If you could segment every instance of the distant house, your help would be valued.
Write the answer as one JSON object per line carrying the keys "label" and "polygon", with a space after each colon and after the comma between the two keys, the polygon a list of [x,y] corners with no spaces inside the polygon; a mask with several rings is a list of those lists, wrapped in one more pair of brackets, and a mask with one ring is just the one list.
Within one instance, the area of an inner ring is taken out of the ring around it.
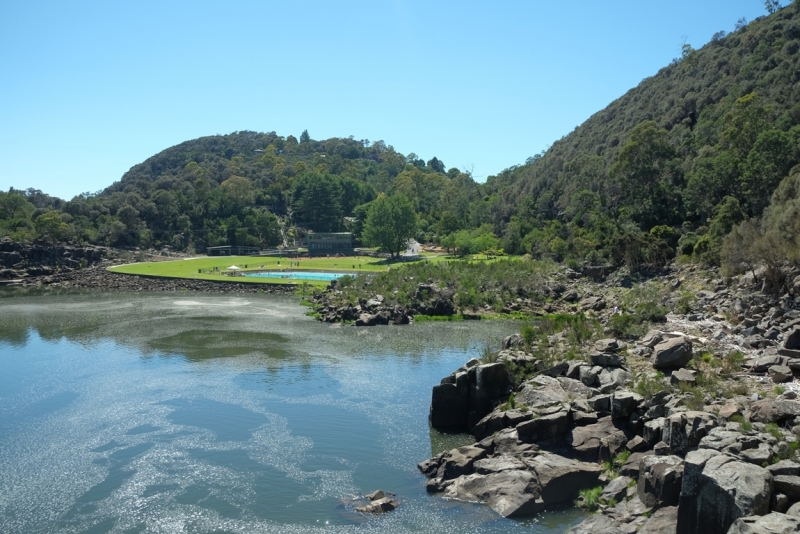
{"label": "distant house", "polygon": [[310,254],[315,255],[335,253],[352,253],[355,245],[354,234],[350,232],[308,232],[305,241]]}
{"label": "distant house", "polygon": [[235,246],[216,246],[214,247],[207,247],[207,256],[229,256],[233,255],[246,256],[254,256],[259,255],[260,251],[259,247]]}

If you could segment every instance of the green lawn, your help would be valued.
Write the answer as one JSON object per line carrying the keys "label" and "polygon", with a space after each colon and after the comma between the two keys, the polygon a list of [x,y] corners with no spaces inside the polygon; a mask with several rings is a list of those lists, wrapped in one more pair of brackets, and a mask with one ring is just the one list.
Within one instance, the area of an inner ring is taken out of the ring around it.
{"label": "green lawn", "polygon": [[[300,271],[363,272],[383,272],[389,267],[385,261],[367,257],[323,258],[310,258],[296,259],[249,256],[228,256],[226,257],[201,257],[192,259],[156,262],[147,262],[111,267],[110,271],[127,274],[206,280],[246,282],[247,283],[291,284],[302,283],[297,280],[290,280],[229,276],[226,270],[229,266],[235,265],[245,271],[269,270],[277,270],[290,268],[290,261],[299,264],[291,269]],[[307,281],[315,285],[328,285],[323,281]],[[219,272],[214,271],[214,267],[219,268]]]}
{"label": "green lawn", "polygon": [[[361,257],[327,258],[328,257],[295,259],[252,256],[229,256],[225,257],[199,257],[194,259],[136,263],[113,267],[109,270],[117,273],[201,280],[230,281],[261,284],[301,284],[300,280],[257,278],[238,276],[230,276],[226,269],[230,266],[235,265],[244,271],[279,270],[290,268],[297,271],[320,271],[358,273],[376,273],[385,271],[392,266],[402,266],[403,262],[378,259],[365,256]],[[424,260],[429,262],[464,261],[449,255],[426,255]],[[489,259],[482,255],[466,256],[466,261],[505,261],[508,257]],[[328,282],[320,281],[306,281],[312,285],[325,286]],[[290,267],[291,262],[298,264]],[[219,267],[219,273],[213,270]]]}

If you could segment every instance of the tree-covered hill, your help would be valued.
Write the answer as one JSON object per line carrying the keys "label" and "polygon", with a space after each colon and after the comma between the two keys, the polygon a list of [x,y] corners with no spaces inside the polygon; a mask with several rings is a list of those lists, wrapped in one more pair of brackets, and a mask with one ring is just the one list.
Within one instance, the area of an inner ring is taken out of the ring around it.
{"label": "tree-covered hill", "polygon": [[[636,242],[647,249],[628,259],[635,262],[659,256],[659,244],[648,236],[652,229],[674,248],[678,237],[683,237],[682,251],[690,253],[720,211],[742,209],[733,219],[761,214],[779,183],[800,160],[800,53],[800,3],[795,3],[749,24],[741,20],[732,34],[717,33],[709,44],[698,50],[685,43],[682,56],[597,113],[545,152],[486,180],[493,226],[509,249],[598,260],[598,255],[622,259],[626,243]],[[719,235],[730,231],[730,223],[715,229]],[[660,227],[665,225],[677,229],[676,235]]]}
{"label": "tree-covered hill", "polygon": [[[454,213],[461,226],[469,226],[470,204],[480,196],[478,186],[470,176],[455,169],[447,170],[436,157],[426,162],[412,153],[406,157],[384,143],[335,138],[316,142],[305,132],[299,137],[245,131],[191,140],[165,150],[130,169],[120,180],[98,194],[83,194],[65,203],[55,198],[36,207],[32,202],[38,191],[10,192],[0,197],[0,223],[10,232],[22,237],[46,233],[48,237],[77,239],[116,246],[170,246],[182,250],[220,244],[274,246],[282,242],[278,216],[282,219],[284,229],[297,226],[318,231],[345,230],[346,216],[356,219],[354,230],[359,231],[369,205],[378,195],[405,194],[415,207],[420,239],[432,239],[431,231],[443,212]],[[59,210],[60,221],[37,227],[36,219],[47,209]],[[6,210],[2,206],[17,203],[19,207]]]}

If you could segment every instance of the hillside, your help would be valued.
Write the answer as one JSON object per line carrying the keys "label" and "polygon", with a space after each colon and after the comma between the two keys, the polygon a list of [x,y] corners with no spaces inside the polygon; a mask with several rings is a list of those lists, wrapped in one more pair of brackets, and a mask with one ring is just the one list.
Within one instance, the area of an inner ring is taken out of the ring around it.
{"label": "hillside", "polygon": [[[404,156],[382,142],[358,141],[350,138],[315,141],[305,131],[300,139],[247,131],[196,139],[171,147],[133,167],[117,182],[96,195],[81,195],[65,203],[50,197],[34,206],[37,191],[18,192],[0,201],[17,200],[18,207],[0,212],[7,231],[22,238],[44,233],[57,239],[71,238],[113,246],[172,247],[179,250],[200,250],[209,245],[227,244],[269,247],[282,243],[284,234],[296,225],[318,231],[345,231],[345,217],[364,218],[366,205],[380,194],[402,193],[410,198],[417,212],[421,239],[431,239],[427,229],[446,211],[458,213],[463,225],[468,225],[469,204],[479,196],[478,186],[471,177],[455,169],[447,170],[436,157],[426,162],[413,154]],[[49,228],[39,229],[33,222],[48,209],[58,210],[64,226],[59,229],[57,221]]]}
{"label": "hillside", "polygon": [[[593,251],[615,255],[607,238],[615,232],[611,229],[629,220],[645,233],[662,224],[687,229],[703,227],[715,216],[727,195],[736,200],[746,216],[760,216],[778,184],[800,160],[798,145],[800,117],[800,5],[795,3],[767,17],[763,17],[727,35],[720,31],[707,46],[697,50],[685,44],[682,56],[597,113],[542,154],[486,180],[495,232],[506,237],[506,247],[521,252],[537,246],[521,240],[533,231],[537,241],[563,239],[570,245],[562,253],[580,260]],[[688,244],[683,252],[693,252]]]}

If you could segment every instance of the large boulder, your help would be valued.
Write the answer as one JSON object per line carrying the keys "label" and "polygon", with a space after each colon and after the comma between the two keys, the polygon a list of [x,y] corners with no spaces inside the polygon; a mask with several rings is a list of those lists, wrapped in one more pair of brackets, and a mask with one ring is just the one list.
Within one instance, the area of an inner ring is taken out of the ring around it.
{"label": "large boulder", "polygon": [[657,510],[650,516],[639,531],[639,534],[676,534],[678,507],[668,506]]}
{"label": "large boulder", "polygon": [[704,534],[725,534],[737,518],[754,515],[763,515],[769,512],[770,498],[773,491],[773,476],[765,469],[753,464],[743,462],[734,457],[707,449],[701,449],[687,454],[684,465],[683,483],[679,502],[678,523],[677,532],[700,532]]}
{"label": "large boulder", "polygon": [[533,413],[529,411],[523,412],[515,409],[504,411],[493,411],[478,422],[470,431],[476,440],[481,440],[503,429],[515,427],[525,421],[532,419]]}
{"label": "large boulder", "polygon": [[463,501],[484,503],[504,517],[516,517],[534,514],[540,509],[537,504],[541,489],[534,475],[526,470],[514,469],[484,474],[474,474],[459,478],[451,485],[445,489],[444,496],[450,498]]}
{"label": "large boulder", "polygon": [[502,516],[507,517],[518,517],[534,514],[557,504],[570,502],[577,497],[579,490],[597,485],[601,470],[599,466],[567,459],[551,453],[542,453],[530,458],[525,458],[522,463],[519,459],[504,457],[489,458],[475,463],[475,473],[457,478],[444,491],[444,497],[465,501],[485,503]]}
{"label": "large boulder", "polygon": [[470,391],[469,380],[467,371],[461,371],[443,379],[441,384],[433,387],[429,419],[431,425],[435,428],[444,430],[461,431],[466,429],[467,423],[467,407]]}
{"label": "large boulder", "polygon": [[664,422],[661,439],[669,446],[671,453],[683,454],[691,448],[698,446],[702,439],[708,435],[717,424],[716,417],[711,413],[700,411],[689,411],[668,416]]}
{"label": "large boulder", "polygon": [[530,442],[547,440],[559,437],[569,429],[570,423],[570,412],[567,410],[560,410],[554,413],[540,416],[523,422],[517,425],[516,429],[521,440]]}
{"label": "large boulder", "polygon": [[676,337],[662,342],[655,346],[651,362],[654,368],[659,369],[677,369],[686,366],[691,360],[693,356],[692,351],[692,344],[690,340],[684,337]]}
{"label": "large boulder", "polygon": [[796,327],[787,334],[784,339],[783,347],[787,349],[794,350],[800,349],[800,327]]}
{"label": "large boulder", "polygon": [[767,423],[772,422],[781,423],[800,414],[800,402],[791,400],[773,399],[762,399],[764,400],[754,402],[751,406],[751,413],[750,417],[751,421]]}
{"label": "large boulder", "polygon": [[646,456],[641,459],[637,487],[637,492],[641,501],[648,507],[677,506],[681,490],[683,471],[683,460],[676,456]]}
{"label": "large boulder", "polygon": [[566,433],[567,444],[571,447],[573,456],[585,461],[594,462],[600,460],[608,460],[623,449],[627,443],[635,434],[623,423],[613,421],[611,417],[600,418],[597,423],[573,428]]}
{"label": "large boulder", "polygon": [[466,431],[473,427],[492,410],[498,402],[506,400],[511,390],[511,381],[506,366],[500,363],[473,366],[465,370],[460,370],[442,380],[442,384],[433,387],[429,419],[432,426],[437,429],[451,431]]}

